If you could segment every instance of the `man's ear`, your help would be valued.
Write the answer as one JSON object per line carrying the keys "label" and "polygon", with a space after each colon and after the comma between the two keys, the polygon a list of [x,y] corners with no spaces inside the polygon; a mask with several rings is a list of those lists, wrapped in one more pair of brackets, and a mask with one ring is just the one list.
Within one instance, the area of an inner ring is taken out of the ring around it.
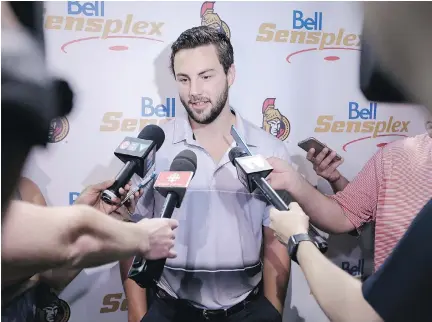
{"label": "man's ear", "polygon": [[229,87],[234,83],[236,71],[235,69],[235,65],[233,63],[228,70],[227,75],[228,85]]}

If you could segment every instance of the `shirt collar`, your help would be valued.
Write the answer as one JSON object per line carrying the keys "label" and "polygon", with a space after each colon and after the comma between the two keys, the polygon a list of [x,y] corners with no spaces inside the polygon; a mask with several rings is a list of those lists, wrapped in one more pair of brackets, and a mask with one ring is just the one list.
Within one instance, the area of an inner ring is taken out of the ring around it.
{"label": "shirt collar", "polygon": [[[185,141],[189,144],[193,144],[194,140],[193,136],[193,132],[191,128],[189,120],[187,116],[178,116],[175,118],[174,127],[173,144]],[[256,147],[256,143],[252,137],[257,137],[250,133],[252,129],[250,125],[240,114],[240,113],[231,106],[230,107],[231,111],[236,115],[236,124],[235,126],[240,136],[245,142],[248,146],[252,147]]]}

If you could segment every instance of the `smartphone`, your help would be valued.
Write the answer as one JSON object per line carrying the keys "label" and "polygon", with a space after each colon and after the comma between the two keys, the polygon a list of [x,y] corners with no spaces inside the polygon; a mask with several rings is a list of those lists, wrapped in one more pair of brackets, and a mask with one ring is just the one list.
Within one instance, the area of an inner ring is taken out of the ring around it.
{"label": "smartphone", "polygon": [[[298,146],[307,152],[312,148],[314,148],[315,152],[314,157],[318,157],[317,156],[323,149],[327,147],[329,150],[328,155],[333,151],[323,143],[313,137],[310,137],[300,142],[299,141]],[[341,157],[338,153],[335,158],[337,161],[341,160]]]}

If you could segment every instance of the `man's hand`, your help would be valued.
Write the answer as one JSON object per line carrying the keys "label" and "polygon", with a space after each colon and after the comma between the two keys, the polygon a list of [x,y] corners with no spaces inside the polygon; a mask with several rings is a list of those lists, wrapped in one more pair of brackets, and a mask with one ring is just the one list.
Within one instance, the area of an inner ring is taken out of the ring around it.
{"label": "man's hand", "polygon": [[[136,192],[122,207],[118,207],[121,201],[120,198],[116,198],[113,200],[115,204],[111,205],[104,202],[101,197],[103,191],[111,186],[114,182],[114,180],[109,180],[98,184],[91,185],[84,189],[83,191],[76,200],[74,204],[83,204],[91,206],[96,209],[106,214],[110,214],[113,213],[119,216],[123,218],[121,219],[127,218],[134,212],[137,201],[143,193],[143,189]],[[124,188],[120,188],[119,192],[122,197],[126,195],[131,188],[132,184],[130,181]]]}
{"label": "man's hand", "polygon": [[338,160],[336,158],[337,152],[333,151],[327,156],[329,149],[325,147],[314,159],[315,149],[311,148],[307,153],[306,158],[313,164],[313,168],[317,175],[325,179],[331,183],[335,182],[341,178],[341,174],[337,169],[344,161],[344,159]]}
{"label": "man's hand", "polygon": [[175,258],[177,255],[173,249],[175,236],[174,231],[178,226],[178,221],[174,219],[158,218],[153,219],[144,219],[135,224],[144,229],[147,237],[147,239],[143,241],[140,248],[146,250],[143,254],[144,258],[154,260],[164,258]]}
{"label": "man's hand", "polygon": [[295,202],[291,202],[288,211],[280,211],[273,208],[270,211],[270,228],[274,230],[276,236],[279,240],[285,244],[287,244],[290,237],[294,235],[299,234],[308,233],[309,225],[309,217],[305,214],[300,206]]}
{"label": "man's hand", "polygon": [[274,170],[268,175],[267,180],[273,189],[278,190],[287,190],[286,185],[287,181],[291,178],[294,172],[296,172],[294,168],[287,162],[283,160],[276,157],[271,157],[267,159],[267,160]]}

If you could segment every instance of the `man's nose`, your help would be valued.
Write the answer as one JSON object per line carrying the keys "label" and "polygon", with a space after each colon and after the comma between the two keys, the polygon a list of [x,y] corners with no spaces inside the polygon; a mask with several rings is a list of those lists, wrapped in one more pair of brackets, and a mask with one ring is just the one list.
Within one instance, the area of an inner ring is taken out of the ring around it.
{"label": "man's nose", "polygon": [[190,84],[190,95],[193,96],[199,95],[202,94],[202,83],[198,80],[192,80]]}

